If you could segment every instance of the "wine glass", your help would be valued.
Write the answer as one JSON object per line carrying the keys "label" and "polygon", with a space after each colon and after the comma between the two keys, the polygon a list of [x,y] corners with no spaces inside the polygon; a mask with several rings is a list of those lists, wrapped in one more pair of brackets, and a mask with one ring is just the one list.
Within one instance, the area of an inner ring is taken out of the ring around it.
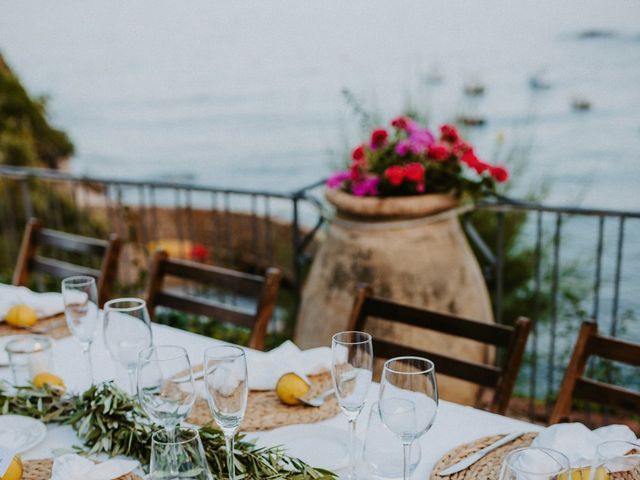
{"label": "wine glass", "polygon": [[98,325],[99,319],[98,299],[96,283],[94,278],[89,276],[74,276],[63,279],[61,288],[65,307],[65,316],[68,327],[75,338],[80,342],[87,367],[90,383],[93,384],[93,373],[91,355],[90,351]]}
{"label": "wine glass", "polygon": [[136,298],[121,298],[108,301],[104,307],[103,339],[106,348],[113,360],[121,364],[126,370],[128,374],[130,391],[134,396],[136,392],[136,379],[135,375],[139,352],[152,345],[152,334],[150,318],[144,300]]}
{"label": "wine glass", "polygon": [[414,441],[428,431],[433,424],[436,416],[438,403],[438,391],[435,373],[435,365],[429,360],[421,357],[405,356],[387,360],[384,365],[379,393],[379,407],[381,419],[385,426],[399,438],[403,446],[403,479],[407,480],[410,476],[410,462],[411,448]]}
{"label": "wine glass", "polygon": [[248,394],[248,379],[245,353],[241,348],[233,346],[220,346],[208,348],[204,353],[204,380],[209,406],[214,419],[224,434],[226,444],[228,476],[229,480],[235,480],[234,455],[234,438],[244,417]]}
{"label": "wine glass", "polygon": [[570,473],[570,463],[568,458],[564,454],[552,449],[537,447],[525,447],[513,451],[507,455],[502,464],[500,473],[499,480],[555,480],[561,478],[571,478]]}
{"label": "wine glass", "polygon": [[367,393],[372,381],[373,359],[372,337],[369,333],[354,331],[336,333],[332,338],[332,375],[336,394],[341,409],[348,419],[349,425],[349,466],[347,478],[356,479],[356,421],[364,406]]}
{"label": "wine glass", "polygon": [[617,478],[613,474],[617,473],[622,478],[640,478],[640,443],[636,443],[625,441],[607,441],[599,444],[597,448],[597,458],[595,463],[591,469],[590,480],[596,480],[608,478]]}
{"label": "wine glass", "polygon": [[204,449],[197,429],[183,427],[176,429],[174,438],[169,438],[166,431],[160,430],[155,432],[152,436],[152,440],[150,464],[150,479],[155,480],[163,480],[171,478],[186,478],[196,480],[212,480]]}

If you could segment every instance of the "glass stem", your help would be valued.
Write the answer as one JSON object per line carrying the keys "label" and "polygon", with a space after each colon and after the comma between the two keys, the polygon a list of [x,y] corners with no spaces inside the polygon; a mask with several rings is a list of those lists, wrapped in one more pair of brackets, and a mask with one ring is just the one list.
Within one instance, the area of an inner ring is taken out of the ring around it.
{"label": "glass stem", "polygon": [[135,369],[127,369],[130,391],[131,395],[135,396],[137,392],[136,387]]}
{"label": "glass stem", "polygon": [[178,467],[178,463],[176,447],[175,443],[176,439],[176,426],[166,426],[165,429],[167,435],[167,439],[169,444],[169,450],[168,454],[169,468],[170,475],[173,477],[177,476],[179,472]]}
{"label": "glass stem", "polygon": [[354,419],[349,419],[349,462],[348,479],[356,479],[356,422],[357,418],[352,418]]}
{"label": "glass stem", "polygon": [[94,380],[93,373],[91,353],[90,351],[91,347],[91,343],[86,343],[82,345],[84,358],[85,358],[85,362],[88,370],[88,375],[90,386],[94,384]]}
{"label": "glass stem", "polygon": [[225,433],[225,440],[227,452],[227,462],[228,476],[229,480],[235,480],[236,476],[235,474],[234,457],[234,439],[235,435],[233,433],[229,434]]}
{"label": "glass stem", "polygon": [[403,443],[403,480],[408,480],[410,477],[410,465],[411,447],[411,443]]}

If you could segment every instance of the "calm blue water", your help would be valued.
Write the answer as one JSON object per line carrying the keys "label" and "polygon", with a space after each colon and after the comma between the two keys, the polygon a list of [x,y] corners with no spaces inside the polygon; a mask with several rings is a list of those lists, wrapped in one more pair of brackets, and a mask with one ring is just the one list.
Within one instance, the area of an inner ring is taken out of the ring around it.
{"label": "calm blue water", "polygon": [[[298,0],[216,2],[195,0],[185,3],[163,0],[93,2],[24,0],[0,3],[0,48],[33,92],[50,95],[54,121],[69,131],[79,150],[71,168],[76,172],[152,178],[178,177],[202,183],[288,190],[319,178],[338,162],[346,140],[357,140],[357,123],[340,95],[341,88],[348,88],[387,118],[399,112],[410,98],[412,105],[429,112],[435,121],[449,120],[462,111],[482,114],[489,124],[472,135],[481,152],[490,158],[497,134],[504,134],[506,145],[531,145],[527,168],[517,190],[524,191],[544,177],[553,179],[550,201],[620,208],[640,208],[637,191],[640,186],[640,4],[636,1],[468,1]],[[462,85],[474,79],[487,85],[486,96],[470,106],[461,96]],[[533,95],[527,84],[530,75],[543,67],[554,89]],[[577,94],[593,101],[593,110],[582,114],[571,111],[569,102]],[[575,34],[586,29],[611,30],[613,37],[577,40]],[[423,77],[435,67],[444,75],[442,85],[427,86]]]}

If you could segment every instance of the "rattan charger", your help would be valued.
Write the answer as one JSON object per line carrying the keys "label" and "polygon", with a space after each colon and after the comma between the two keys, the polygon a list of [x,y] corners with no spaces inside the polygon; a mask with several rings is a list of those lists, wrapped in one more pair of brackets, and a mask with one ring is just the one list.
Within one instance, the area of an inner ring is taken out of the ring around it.
{"label": "rattan charger", "polygon": [[0,336],[17,335],[40,334],[45,335],[54,339],[60,339],[70,336],[70,332],[67,326],[64,315],[62,314],[39,320],[33,329],[28,329],[11,326],[5,322],[0,322]]}
{"label": "rattan charger", "polygon": [[[245,432],[264,431],[295,424],[307,424],[316,423],[334,417],[340,413],[340,409],[336,397],[331,395],[321,407],[313,407],[302,405],[292,406],[284,405],[278,398],[275,391],[253,391],[249,392],[245,417],[240,429]],[[213,420],[206,399],[198,398],[193,407],[187,421],[196,425],[205,425]],[[310,375],[311,387],[307,397],[311,398],[325,391],[333,386],[330,372],[326,372],[316,375]],[[194,373],[202,370],[202,364],[193,368]]]}
{"label": "rattan charger", "polygon": [[[22,480],[50,480],[52,471],[53,459],[40,459],[34,460],[23,461],[23,473]],[[132,473],[130,473],[118,478],[117,480],[142,480],[142,478]]]}

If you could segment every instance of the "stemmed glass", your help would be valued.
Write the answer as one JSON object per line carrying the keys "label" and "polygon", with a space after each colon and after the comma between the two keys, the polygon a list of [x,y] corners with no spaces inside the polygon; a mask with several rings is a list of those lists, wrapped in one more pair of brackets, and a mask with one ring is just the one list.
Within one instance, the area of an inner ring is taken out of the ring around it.
{"label": "stemmed glass", "polygon": [[332,374],[337,398],[341,409],[349,421],[349,467],[347,478],[356,479],[356,421],[364,406],[367,393],[372,381],[373,359],[372,337],[369,333],[354,331],[336,333],[332,338]]}
{"label": "stemmed glass", "polygon": [[228,476],[229,480],[235,480],[234,455],[234,438],[244,417],[248,394],[248,379],[245,353],[241,348],[233,346],[220,346],[208,348],[204,353],[204,379],[209,406],[214,419],[224,434],[226,444]]}
{"label": "stemmed glass", "polygon": [[379,393],[379,406],[381,419],[385,426],[398,436],[403,446],[403,479],[407,480],[410,476],[410,461],[411,447],[414,441],[430,429],[436,417],[438,402],[438,391],[434,364],[430,360],[418,357],[407,356],[394,358],[386,361],[384,365]]}
{"label": "stemmed glass", "polygon": [[99,319],[98,299],[96,283],[94,278],[89,276],[75,276],[63,279],[61,288],[65,307],[65,316],[67,324],[74,337],[80,342],[83,352],[89,375],[90,383],[93,384],[93,373],[91,355],[90,351],[98,325]]}
{"label": "stemmed glass", "polygon": [[537,447],[526,447],[512,451],[507,456],[502,463],[499,480],[555,480],[561,478],[571,478],[570,473],[570,465],[569,460],[564,454],[552,449]]}
{"label": "stemmed glass", "polygon": [[165,429],[169,440],[173,441],[175,428],[188,416],[196,397],[196,388],[189,358],[186,350],[179,346],[165,345],[149,347],[141,351],[138,356],[137,375],[137,393],[141,405],[149,417]]}
{"label": "stemmed glass", "polygon": [[606,441],[598,445],[597,450],[597,458],[596,462],[591,469],[590,480],[597,480],[607,478],[617,478],[611,474],[618,473],[621,478],[640,478],[640,443],[635,443],[624,441]]}
{"label": "stemmed glass", "polygon": [[136,379],[135,374],[138,361],[138,355],[140,351],[152,345],[152,334],[150,318],[144,300],[135,298],[121,298],[109,301],[105,304],[104,309],[103,338],[105,346],[113,360],[121,364],[128,372],[130,392],[135,396],[136,390]]}

